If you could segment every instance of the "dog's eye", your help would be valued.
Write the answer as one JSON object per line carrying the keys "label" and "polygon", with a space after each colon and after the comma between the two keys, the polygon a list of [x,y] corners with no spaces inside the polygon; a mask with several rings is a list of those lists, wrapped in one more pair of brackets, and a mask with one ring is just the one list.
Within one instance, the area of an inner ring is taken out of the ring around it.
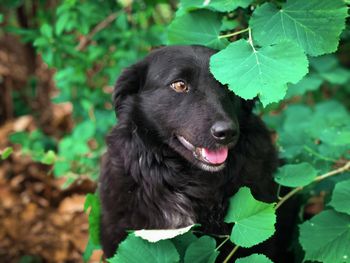
{"label": "dog's eye", "polygon": [[188,92],[189,90],[188,86],[187,85],[184,81],[177,81],[172,83],[171,82],[170,86],[172,89],[179,93],[181,93]]}

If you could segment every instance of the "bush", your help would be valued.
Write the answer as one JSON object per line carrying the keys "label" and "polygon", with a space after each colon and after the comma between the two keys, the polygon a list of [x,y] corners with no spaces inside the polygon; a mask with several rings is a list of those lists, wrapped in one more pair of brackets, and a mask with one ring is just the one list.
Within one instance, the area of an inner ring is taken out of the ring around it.
{"label": "bush", "polygon": [[[276,210],[295,194],[301,195],[306,207],[311,196],[326,193],[325,208],[313,213],[311,220],[305,220],[302,207],[297,237],[303,251],[294,246],[295,254],[302,253],[304,260],[324,262],[350,262],[350,202],[349,160],[350,132],[349,96],[350,92],[350,35],[348,15],[349,1],[304,0],[272,1],[243,0],[237,1],[197,1],[181,0],[175,14],[176,3],[164,1],[79,1],[71,0],[62,2],[49,8],[43,3],[10,1],[1,8],[1,18],[7,25],[3,31],[20,37],[22,41],[31,44],[49,67],[55,70],[54,80],[58,91],[52,98],[53,103],[71,102],[73,107],[74,128],[68,133],[54,138],[40,130],[30,133],[18,133],[11,136],[11,142],[21,144],[23,153],[31,155],[34,160],[53,166],[55,177],[67,177],[67,185],[83,175],[96,181],[98,174],[98,162],[105,149],[104,137],[115,121],[110,98],[113,83],[122,69],[143,56],[154,47],[167,44],[199,44],[221,50],[211,58],[210,69],[216,79],[244,99],[260,98],[256,110],[276,133],[276,140],[281,156],[286,162],[278,171],[275,177],[277,184],[294,188],[291,193],[281,197],[277,204],[267,204],[254,200],[248,188],[242,188],[231,200],[231,204],[241,204],[240,200],[245,200],[244,214],[240,214],[238,209],[230,209],[226,217],[226,222],[235,222],[231,236],[224,237],[221,244],[216,244],[215,239],[208,236],[196,237],[190,229],[167,232],[151,231],[131,233],[120,246],[119,251],[109,262],[147,261],[152,262],[214,262],[218,254],[218,248],[229,240],[236,245],[227,258],[227,262],[239,247],[251,247],[269,238],[275,233]],[[97,197],[91,194],[87,199],[86,210],[90,206],[90,239],[84,258],[88,259],[93,249],[99,249],[98,234],[99,207]],[[13,20],[14,14],[12,8],[20,6],[28,11],[35,6],[36,12],[29,18],[29,26],[21,27]],[[264,256],[255,254],[235,262],[272,262]],[[2,154],[2,158],[7,158],[13,149],[7,147]],[[151,243],[143,239],[150,237],[160,241]],[[15,108],[22,107],[15,102]]]}

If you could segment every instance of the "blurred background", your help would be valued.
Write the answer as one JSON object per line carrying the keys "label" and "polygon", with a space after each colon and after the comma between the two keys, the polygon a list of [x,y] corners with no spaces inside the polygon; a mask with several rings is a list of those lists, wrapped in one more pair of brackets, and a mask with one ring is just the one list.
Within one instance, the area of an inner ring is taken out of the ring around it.
{"label": "blurred background", "polygon": [[[122,69],[148,53],[151,48],[165,44],[165,25],[169,23],[176,7],[176,1],[109,1],[7,0],[1,0],[0,7],[0,151],[1,156],[0,173],[0,262],[82,262],[82,255],[88,240],[88,230],[87,215],[83,213],[85,194],[95,192],[100,158],[105,149],[104,137],[116,120],[111,101],[111,94],[115,80]],[[100,257],[96,255],[95,260],[99,261]]]}
{"label": "blurred background", "polygon": [[[0,7],[0,203],[0,262],[82,262],[82,256],[88,241],[88,217],[83,211],[86,194],[96,191],[100,157],[105,150],[105,136],[116,121],[111,100],[112,86],[122,69],[147,54],[151,49],[167,43],[166,28],[173,18],[177,7],[177,1],[148,0],[95,0],[1,0]],[[271,106],[261,112],[276,114],[288,103],[302,102],[309,105],[332,98],[349,110],[350,104],[350,31],[348,27],[343,33],[338,52],[334,55],[328,55],[311,61],[313,78],[300,84],[298,89],[290,89],[285,102]],[[312,215],[323,209],[323,193],[319,190],[312,205],[306,207]],[[246,13],[239,11],[236,22],[231,24],[237,31],[246,27]],[[98,263],[101,255],[97,251],[89,261]],[[266,120],[273,127],[274,121],[267,116]]]}

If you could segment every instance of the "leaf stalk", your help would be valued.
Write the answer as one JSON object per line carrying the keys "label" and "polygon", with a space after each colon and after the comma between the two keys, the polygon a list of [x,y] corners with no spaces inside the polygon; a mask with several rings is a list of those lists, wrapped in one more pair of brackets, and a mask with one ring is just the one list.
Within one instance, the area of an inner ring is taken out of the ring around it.
{"label": "leaf stalk", "polygon": [[219,39],[226,38],[241,34],[242,33],[246,32],[250,30],[250,28],[247,28],[245,29],[231,33],[223,35],[218,36]]}

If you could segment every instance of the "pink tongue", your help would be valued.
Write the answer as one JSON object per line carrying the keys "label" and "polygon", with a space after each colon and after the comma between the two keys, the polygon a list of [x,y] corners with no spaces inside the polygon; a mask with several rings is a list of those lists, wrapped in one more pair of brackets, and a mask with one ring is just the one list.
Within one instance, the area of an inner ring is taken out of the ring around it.
{"label": "pink tongue", "polygon": [[224,147],[216,150],[210,150],[206,148],[202,148],[202,154],[205,159],[212,164],[219,164],[224,163],[228,155],[228,148],[226,147]]}

